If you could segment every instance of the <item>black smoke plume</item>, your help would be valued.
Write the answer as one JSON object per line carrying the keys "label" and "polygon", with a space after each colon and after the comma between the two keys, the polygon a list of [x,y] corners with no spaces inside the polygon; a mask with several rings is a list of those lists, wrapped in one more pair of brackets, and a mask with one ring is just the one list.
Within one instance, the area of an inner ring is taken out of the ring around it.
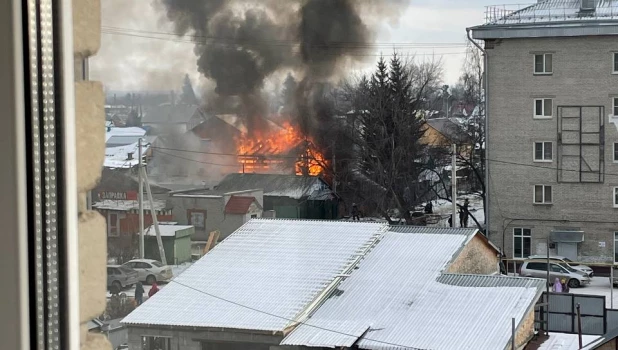
{"label": "black smoke plume", "polygon": [[295,113],[303,130],[308,133],[314,118],[316,95],[312,90],[317,86],[340,75],[342,64],[347,60],[357,60],[367,56],[376,33],[362,19],[376,21],[376,15],[384,19],[398,13],[405,4],[405,0],[261,0],[160,0],[167,12],[167,16],[174,24],[177,35],[189,35],[196,41],[195,52],[199,72],[216,82],[215,92],[219,97],[220,106],[229,106],[228,97],[234,97],[240,101],[242,111],[251,127],[260,127],[252,116],[264,115],[267,103],[259,102],[264,81],[275,72],[294,71],[299,82],[295,96],[298,109]]}

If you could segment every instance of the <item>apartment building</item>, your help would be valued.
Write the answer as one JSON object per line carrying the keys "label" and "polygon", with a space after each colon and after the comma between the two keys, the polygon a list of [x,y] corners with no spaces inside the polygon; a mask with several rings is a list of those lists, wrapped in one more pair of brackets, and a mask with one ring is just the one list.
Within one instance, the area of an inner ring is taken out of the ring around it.
{"label": "apartment building", "polygon": [[510,258],[524,258],[532,254],[545,253],[548,245],[551,253],[586,262],[618,262],[618,1],[598,0],[545,0],[529,6],[516,8],[505,6],[487,8],[485,24],[470,28],[472,38],[483,42],[486,59],[488,118],[487,132],[489,208],[489,237]]}

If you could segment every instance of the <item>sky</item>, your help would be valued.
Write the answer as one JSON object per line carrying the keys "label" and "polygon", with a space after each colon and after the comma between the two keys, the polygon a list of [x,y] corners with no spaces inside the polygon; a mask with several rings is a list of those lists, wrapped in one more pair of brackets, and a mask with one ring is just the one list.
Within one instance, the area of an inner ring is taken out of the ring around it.
{"label": "sky", "polygon": [[[107,90],[162,90],[179,89],[185,74],[189,74],[196,90],[210,89],[213,85],[197,72],[192,43],[152,39],[150,34],[129,36],[113,34],[114,31],[127,29],[156,32],[174,32],[171,23],[165,18],[163,10],[152,0],[102,0],[102,20],[103,30],[101,48],[98,54],[90,61],[90,79],[102,81]],[[377,29],[377,41],[382,45],[375,57],[371,57],[365,62],[358,62],[345,68],[353,73],[370,71],[380,54],[391,55],[393,50],[383,43],[407,43],[422,44],[423,48],[397,51],[405,56],[414,55],[417,60],[441,59],[444,69],[444,82],[450,85],[455,84],[460,74],[466,50],[464,46],[467,42],[465,28],[483,23],[485,6],[497,4],[493,0],[411,0],[409,6],[397,21],[383,22]],[[375,0],[382,2],[387,6],[390,0]]]}

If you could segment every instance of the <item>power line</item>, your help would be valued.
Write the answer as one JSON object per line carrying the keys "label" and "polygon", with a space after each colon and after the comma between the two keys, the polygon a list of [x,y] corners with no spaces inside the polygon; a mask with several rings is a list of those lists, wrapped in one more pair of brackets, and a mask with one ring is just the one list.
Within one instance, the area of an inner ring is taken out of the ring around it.
{"label": "power line", "polygon": [[[268,40],[262,39],[258,40],[252,39],[241,39],[230,37],[203,35],[191,35],[189,34],[179,35],[175,33],[144,30],[109,26],[102,26],[102,30],[112,33],[134,34],[132,33],[157,35],[172,36],[179,39],[184,38],[201,39],[193,42],[204,42],[208,41],[229,43],[238,44],[259,44],[281,46],[297,46],[300,42],[293,40]],[[465,48],[468,44],[464,42],[456,43],[420,42],[422,43],[404,42],[370,42],[372,43],[353,41],[338,41],[325,44],[319,44],[307,45],[307,47],[322,48],[373,48],[382,46],[387,48],[394,47],[434,48],[443,48],[454,47]]]}
{"label": "power line", "polygon": [[203,164],[213,165],[231,167],[238,167],[241,165],[239,164],[222,164],[210,162],[201,161],[172,154],[160,151],[158,153],[168,156],[195,162]]}
{"label": "power line", "polygon": [[[246,305],[234,301],[209,293],[179,282],[174,277],[170,282],[180,285],[197,292],[225,302],[256,312],[283,320],[300,324],[306,326],[325,331],[358,339],[358,335],[351,334],[310,324],[303,321],[299,321],[286,317],[275,314]],[[414,348],[404,345],[377,340],[365,337],[363,337],[364,340],[378,343],[413,350],[422,350],[424,349]]]}
{"label": "power line", "polygon": [[[116,32],[102,30],[102,34],[117,35],[151,39],[173,42],[181,43],[198,44],[202,42],[198,41],[190,40],[175,39],[162,37],[143,35],[128,33]],[[398,57],[432,56],[457,55],[464,55],[467,53],[465,51],[463,52],[430,53],[410,54],[397,54]],[[396,54],[369,54],[351,53],[347,52],[344,56],[361,57],[391,57]],[[417,47],[417,49],[434,49],[437,47]],[[327,53],[320,53],[323,55],[336,55],[336,52]],[[340,49],[336,47],[332,47],[333,50]],[[228,45],[238,45],[236,44],[225,44]],[[299,51],[294,53],[299,54]]]}

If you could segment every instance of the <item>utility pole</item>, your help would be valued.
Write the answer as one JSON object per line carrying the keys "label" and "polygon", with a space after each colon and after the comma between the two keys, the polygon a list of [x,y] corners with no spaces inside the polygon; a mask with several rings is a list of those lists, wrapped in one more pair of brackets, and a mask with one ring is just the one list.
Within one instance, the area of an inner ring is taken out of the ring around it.
{"label": "utility pole", "polygon": [[333,155],[333,191],[336,196],[337,192],[337,180],[336,173],[337,175],[336,164],[336,159],[335,146],[335,142],[333,141],[332,149]]}
{"label": "utility pole", "polygon": [[452,219],[453,227],[456,227],[457,211],[457,195],[456,164],[456,144],[452,144],[452,172],[451,177],[452,177],[451,181],[452,193]]}
{"label": "utility pole", "polygon": [[142,161],[143,157],[142,150],[142,138],[140,137],[138,141],[138,183],[139,191],[138,189],[139,221],[139,254],[141,259],[144,259],[144,222],[143,199],[143,190],[144,192],[143,179],[141,174],[142,168]]}
{"label": "utility pole", "polygon": [[154,204],[153,196],[152,195],[150,186],[144,166],[140,170],[140,174],[145,182],[148,198],[150,205],[150,211],[154,228],[155,228],[156,235],[161,261],[163,265],[167,265],[167,262],[163,245],[159,227],[156,210]]}

